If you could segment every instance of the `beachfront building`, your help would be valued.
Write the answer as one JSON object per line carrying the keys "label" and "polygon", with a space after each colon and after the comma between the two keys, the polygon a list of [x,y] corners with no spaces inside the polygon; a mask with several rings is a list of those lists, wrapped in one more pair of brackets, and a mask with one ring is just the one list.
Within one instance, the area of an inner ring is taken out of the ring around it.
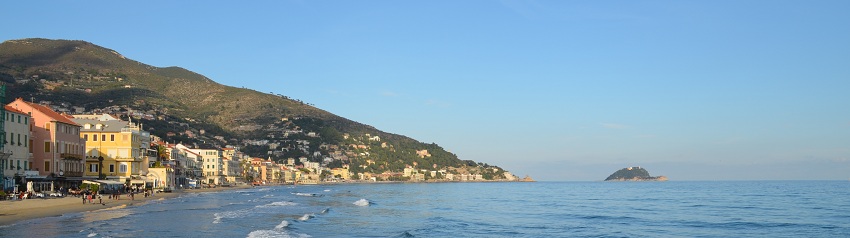
{"label": "beachfront building", "polygon": [[204,178],[200,181],[204,184],[220,184],[225,181],[225,176],[223,172],[223,163],[221,155],[222,154],[221,150],[213,148],[204,149],[196,148],[190,148],[180,145],[178,145],[190,155],[189,157],[195,157],[198,161],[197,163],[200,167],[200,177]]}
{"label": "beachfront building", "polygon": [[136,124],[107,115],[74,115],[73,121],[83,126],[81,136],[86,143],[86,153],[85,178],[90,179],[102,179],[111,180],[138,187],[145,187],[145,182],[141,175],[147,175],[148,160],[147,151],[149,147],[150,134],[144,131]]}
{"label": "beachfront building", "polygon": [[258,183],[266,183],[267,174],[267,170],[266,165],[264,160],[260,158],[253,158],[251,161],[250,166],[250,170],[251,176],[253,179],[252,183],[253,182]]}
{"label": "beachfront building", "polygon": [[32,168],[31,137],[30,126],[32,121],[29,115],[10,106],[6,105],[5,108],[3,121],[5,134],[4,140],[0,142],[3,143],[2,152],[9,156],[6,158],[0,158],[0,172],[2,172],[2,181],[0,189],[7,191],[17,191],[24,188],[26,173]]}
{"label": "beachfront building", "polygon": [[29,169],[38,171],[38,175],[32,174],[27,176],[26,180],[35,182],[35,191],[54,191],[62,187],[66,188],[77,187],[81,184],[83,178],[85,143],[80,136],[81,126],[73,121],[68,116],[60,114],[45,106],[23,100],[19,98],[7,105],[31,116],[31,133],[32,165]]}

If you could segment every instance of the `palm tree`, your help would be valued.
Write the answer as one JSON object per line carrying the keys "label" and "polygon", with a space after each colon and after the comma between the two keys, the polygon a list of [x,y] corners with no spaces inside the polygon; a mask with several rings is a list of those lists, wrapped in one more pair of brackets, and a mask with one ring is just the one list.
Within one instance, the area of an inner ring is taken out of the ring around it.
{"label": "palm tree", "polygon": [[170,155],[167,151],[167,148],[163,145],[157,145],[156,149],[157,151],[157,160],[161,162],[162,162],[169,159]]}

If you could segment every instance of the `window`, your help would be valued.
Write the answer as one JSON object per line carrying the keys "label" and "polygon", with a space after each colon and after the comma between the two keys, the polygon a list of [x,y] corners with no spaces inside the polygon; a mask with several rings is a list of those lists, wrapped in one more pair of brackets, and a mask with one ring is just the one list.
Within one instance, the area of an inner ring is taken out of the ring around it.
{"label": "window", "polygon": [[28,124],[28,118],[26,117],[24,117],[24,123],[25,125]]}
{"label": "window", "polygon": [[88,134],[84,134],[84,137],[83,137],[85,141],[88,141]]}
{"label": "window", "polygon": [[44,124],[46,125],[44,126],[48,132],[49,130],[50,132],[50,123],[49,122]]}
{"label": "window", "polygon": [[109,172],[115,172],[115,168],[114,164],[110,164]]}
{"label": "window", "polygon": [[119,173],[126,173],[128,169],[127,166],[127,164],[123,164],[123,163],[119,165]]}
{"label": "window", "polygon": [[98,164],[90,164],[89,172],[98,172]]}
{"label": "window", "polygon": [[24,147],[29,147],[27,142],[28,140],[28,135],[24,135]]}
{"label": "window", "polygon": [[29,153],[33,153],[33,148],[32,146],[33,140],[30,139],[29,142]]}
{"label": "window", "polygon": [[51,142],[49,141],[45,141],[44,144],[44,152],[50,152]]}
{"label": "window", "polygon": [[18,134],[17,137],[18,144],[19,146],[22,145],[21,140],[21,134]]}
{"label": "window", "polygon": [[44,163],[45,171],[46,172],[50,171],[50,163],[49,161],[45,161]]}
{"label": "window", "polygon": [[101,141],[106,141],[106,135],[101,135]]}
{"label": "window", "polygon": [[15,144],[14,139],[15,139],[15,135],[14,133],[10,133],[10,138],[9,136],[10,144],[13,145]]}
{"label": "window", "polygon": [[97,135],[93,135],[93,137],[92,135],[93,141],[98,141],[98,136]]}
{"label": "window", "polygon": [[110,136],[110,141],[115,141],[115,135],[113,134],[111,135]]}
{"label": "window", "polygon": [[21,115],[18,115],[17,117],[18,119],[18,123],[21,123],[22,120],[21,117],[22,119]]}

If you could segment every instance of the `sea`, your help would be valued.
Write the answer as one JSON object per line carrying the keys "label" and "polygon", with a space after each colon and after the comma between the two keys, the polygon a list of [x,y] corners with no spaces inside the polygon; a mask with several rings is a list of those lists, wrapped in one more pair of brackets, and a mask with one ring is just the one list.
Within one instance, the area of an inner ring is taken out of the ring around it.
{"label": "sea", "polygon": [[138,205],[105,209],[23,221],[0,228],[0,237],[309,237],[850,237],[850,181],[669,181],[665,182],[636,182],[428,183],[360,184],[266,186],[206,193],[185,193],[177,198],[154,200]]}

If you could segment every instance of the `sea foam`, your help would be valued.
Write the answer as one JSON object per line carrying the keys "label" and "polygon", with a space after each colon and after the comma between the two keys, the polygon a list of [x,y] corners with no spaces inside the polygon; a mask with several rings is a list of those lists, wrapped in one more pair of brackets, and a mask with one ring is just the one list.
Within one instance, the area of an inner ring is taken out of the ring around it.
{"label": "sea foam", "polygon": [[361,199],[356,201],[352,204],[359,206],[369,206],[371,202],[369,200],[365,199]]}
{"label": "sea foam", "polygon": [[316,216],[314,215],[316,214],[305,214],[301,217],[297,219],[300,221],[306,221]]}
{"label": "sea foam", "polygon": [[275,202],[263,205],[259,205],[255,207],[258,208],[265,208],[269,207],[286,206],[293,206],[298,204],[293,202],[287,201],[278,201],[280,202]]}

